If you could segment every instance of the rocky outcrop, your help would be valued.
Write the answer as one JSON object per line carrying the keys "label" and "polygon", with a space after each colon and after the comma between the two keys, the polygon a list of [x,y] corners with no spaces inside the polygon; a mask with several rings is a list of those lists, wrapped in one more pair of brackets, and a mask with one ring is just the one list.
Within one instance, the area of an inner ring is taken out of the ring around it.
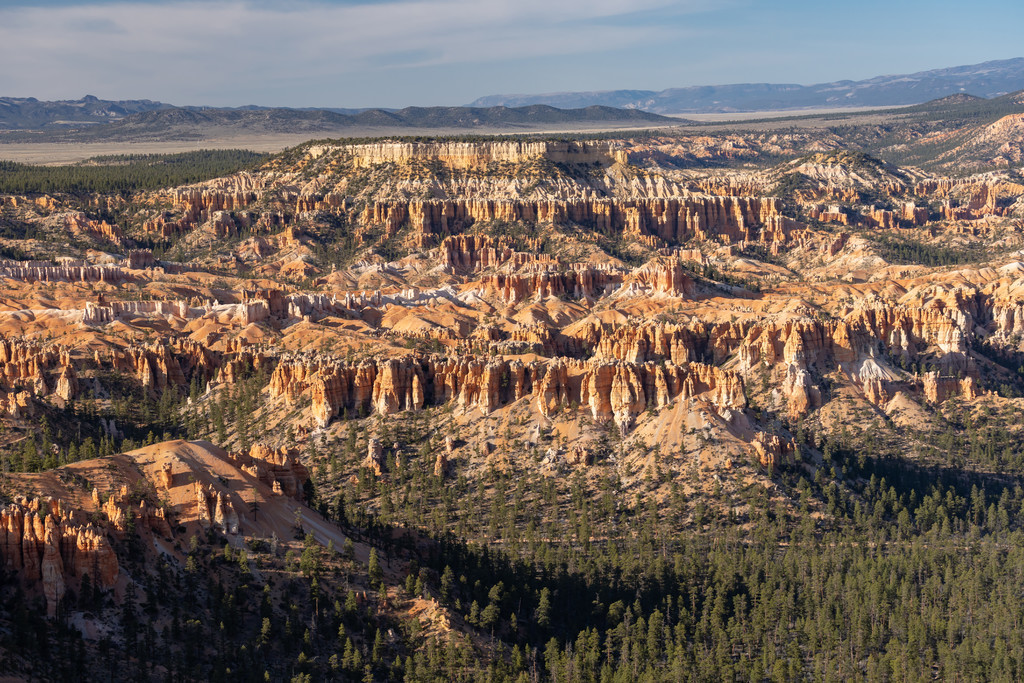
{"label": "rocky outcrop", "polygon": [[440,405],[451,401],[464,410],[476,408],[489,412],[498,406],[528,394],[535,369],[519,362],[485,361],[472,358],[455,360],[434,357],[423,359],[408,357],[381,361],[365,361],[355,364],[320,358],[282,360],[272,375],[270,389],[272,397],[280,395],[291,401],[308,388],[312,399],[311,410],[316,424],[324,425],[344,410],[350,415],[368,414],[374,411],[385,414],[422,408],[425,404]]}
{"label": "rocky outcrop", "polygon": [[283,317],[287,315],[289,306],[289,300],[284,291],[280,289],[272,287],[260,287],[262,288],[247,289],[242,291],[242,303],[247,303],[258,302],[267,308],[269,316],[274,317]]}
{"label": "rocky outcrop", "polygon": [[15,208],[20,207],[26,207],[30,206],[40,211],[47,212],[52,212],[58,208],[58,201],[49,195],[43,195],[36,197],[17,196],[8,195],[0,197],[0,205],[8,205]]}
{"label": "rocky outcrop", "polygon": [[284,223],[289,215],[319,212],[343,214],[354,224],[362,227],[383,226],[386,235],[393,235],[404,225],[411,226],[414,236],[445,236],[459,234],[474,224],[499,221],[564,224],[575,224],[612,234],[655,238],[671,245],[695,238],[701,240],[715,239],[727,243],[747,242],[786,243],[790,232],[802,226],[783,215],[781,200],[768,197],[726,197],[702,195],[623,199],[579,197],[561,199],[481,198],[384,200],[375,198],[358,204],[346,194],[301,195],[280,191],[273,203],[279,208],[276,216],[225,214],[226,209],[209,208],[236,204],[237,200],[254,201],[255,195],[241,197],[233,192],[201,191],[181,190],[173,199],[184,214],[179,219],[163,213],[146,223],[145,230],[167,236],[208,223],[218,236],[236,233],[239,227],[265,223]]}
{"label": "rocky outcrop", "polygon": [[128,253],[126,261],[127,267],[131,270],[152,268],[156,266],[156,261],[151,250],[147,249],[130,249]]}
{"label": "rocky outcrop", "polygon": [[[762,363],[770,367],[779,364],[784,368],[777,390],[790,416],[795,420],[821,405],[822,393],[809,370],[813,367],[822,372],[872,359],[877,349],[881,349],[893,357],[914,361],[927,350],[931,352],[937,363],[952,370],[976,371],[968,355],[961,326],[953,317],[931,311],[898,307],[880,308],[855,312],[842,321],[789,320],[781,324],[754,324],[739,348],[740,368],[751,369]],[[871,372],[863,365],[856,381],[860,382],[866,398],[875,405],[884,405],[892,395],[888,378]]]}
{"label": "rocky outcrop", "polygon": [[960,396],[967,400],[972,400],[978,396],[979,392],[974,377],[957,377],[943,376],[937,371],[925,372],[921,377],[922,389],[926,400],[933,404],[939,404],[954,396]]}
{"label": "rocky outcrop", "polygon": [[146,528],[167,539],[172,537],[171,529],[163,508],[146,504],[145,500],[141,498],[135,503],[127,486],[122,486],[119,490],[110,492],[100,507],[113,527],[119,534],[134,533],[141,527]]}
{"label": "rocky outcrop", "polygon": [[192,217],[193,221],[199,221],[204,212],[208,216],[215,212],[240,210],[256,200],[257,196],[255,192],[237,187],[232,188],[191,186],[174,190],[171,196],[174,203]]}
{"label": "rocky outcrop", "polygon": [[386,470],[386,460],[384,456],[383,447],[379,440],[373,438],[369,438],[367,448],[367,454],[362,463],[362,467],[367,468],[374,476],[379,477],[383,475]]}
{"label": "rocky outcrop", "polygon": [[806,415],[812,410],[821,406],[822,402],[821,390],[813,381],[811,375],[805,370],[794,365],[788,365],[779,388],[786,407],[787,412],[792,419],[798,419]]}
{"label": "rocky outcrop", "polygon": [[168,463],[161,467],[158,474],[159,482],[163,489],[169,490],[174,487],[174,469],[172,463]]}
{"label": "rocky outcrop", "polygon": [[24,341],[0,337],[0,391],[7,393],[2,398],[8,414],[16,417],[27,404],[24,397],[19,398],[26,387],[35,395],[41,397],[53,395],[64,401],[72,400],[78,394],[78,382],[69,351],[63,346]]}
{"label": "rocky outcrop", "polygon": [[[872,205],[866,207],[859,213],[840,205],[831,205],[811,204],[805,208],[809,218],[823,222],[885,229],[908,228],[925,225],[930,217],[928,206],[919,207],[912,201],[903,202],[895,209],[882,209]],[[840,198],[856,204],[857,197],[855,194]]]}
{"label": "rocky outcrop", "polygon": [[499,142],[454,142],[412,143],[390,142],[350,145],[340,148],[314,148],[309,151],[312,156],[319,156],[325,152],[339,151],[357,168],[373,166],[386,163],[438,162],[452,169],[476,169],[483,170],[494,164],[514,164],[543,159],[556,163],[575,164],[607,164],[627,160],[624,150],[619,150],[609,142],[532,142],[503,141]]}
{"label": "rocky outcrop", "polygon": [[240,514],[233,504],[232,498],[229,494],[218,489],[212,484],[205,486],[195,481],[195,498],[196,518],[200,525],[206,528],[214,528],[224,534],[237,535],[240,530]]}
{"label": "rocky outcrop", "polygon": [[423,382],[413,366],[397,360],[385,360],[378,363],[378,374],[373,386],[372,403],[377,413],[385,415],[406,410],[421,410],[425,402],[425,396]]}
{"label": "rocky outcrop", "polygon": [[247,459],[239,455],[232,456],[232,460],[243,470],[281,494],[300,500],[304,500],[304,485],[309,479],[308,469],[300,462],[297,451],[293,448],[285,447],[273,448],[261,442],[253,445],[250,449]]}
{"label": "rocky outcrop", "polygon": [[76,374],[73,367],[69,364],[62,367],[56,382],[53,393],[63,401],[67,402],[71,400],[78,394],[79,388]]}
{"label": "rocky outcrop", "polygon": [[948,220],[973,220],[989,216],[1007,215],[1011,204],[1010,198],[1024,194],[1024,185],[982,175],[957,178],[931,178],[919,181],[914,188],[914,193],[918,196],[940,201],[940,213],[942,218]]}
{"label": "rocky outcrop", "polygon": [[115,350],[112,356],[113,369],[132,375],[153,395],[160,395],[169,387],[182,386],[186,384],[186,376],[168,344],[152,344],[144,346],[128,346],[121,350]]}
{"label": "rocky outcrop", "polygon": [[83,314],[82,323],[97,325],[106,324],[118,319],[142,316],[176,316],[182,318],[190,318],[190,307],[188,303],[183,301],[115,301],[105,304],[95,304],[87,301]]}
{"label": "rocky outcrop", "polygon": [[436,454],[433,472],[435,477],[443,478],[448,470],[449,464],[449,459],[446,453],[440,451]]}
{"label": "rocky outcrop", "polygon": [[758,432],[750,444],[751,449],[759,464],[771,472],[777,472],[781,467],[793,464],[799,451],[798,447],[791,440],[783,438],[777,435]]}
{"label": "rocky outcrop", "polygon": [[568,270],[553,270],[545,267],[513,273],[496,273],[484,276],[481,280],[482,292],[487,295],[495,296],[505,303],[514,305],[529,300],[539,301],[549,297],[561,297],[579,299],[596,297],[618,288],[624,281],[628,271],[610,266],[602,266],[592,267],[574,263]]}
{"label": "rocky outcrop", "polygon": [[472,272],[504,266],[516,269],[535,263],[557,264],[558,260],[554,257],[540,253],[541,245],[537,239],[526,245],[530,252],[517,251],[502,240],[485,235],[455,235],[444,239],[437,250],[438,257],[443,265],[457,271]]}
{"label": "rocky outcrop", "polygon": [[[700,399],[721,410],[745,408],[746,404],[742,382],[738,375],[719,368],[698,363],[679,365],[648,362],[643,364],[590,362],[582,364],[582,374],[578,400],[574,392],[574,383],[569,380],[566,398],[570,401],[588,407],[594,419],[602,422],[613,418],[622,431],[629,429],[638,415],[648,409],[658,409],[668,406],[676,400]],[[550,413],[550,403],[545,392],[545,400],[539,404],[542,413]],[[574,375],[570,370],[564,378],[555,372],[559,384]]]}
{"label": "rocky outcrop", "polygon": [[655,261],[633,271],[609,265],[594,266],[578,264],[557,268],[540,265],[529,266],[514,272],[501,272],[485,275],[481,280],[482,294],[493,296],[508,304],[514,305],[526,301],[539,301],[551,297],[592,300],[614,293],[620,296],[638,296],[663,295],[678,297],[691,296],[694,290],[694,282],[680,261]]}
{"label": "rocky outcrop", "polygon": [[694,282],[690,275],[680,261],[655,261],[644,266],[633,273],[624,291],[625,294],[651,295],[658,294],[676,297],[685,297],[692,296],[694,291]]}
{"label": "rocky outcrop", "polygon": [[[6,259],[0,259],[0,269],[25,268],[44,268],[53,267],[54,263],[50,261],[40,260],[32,260],[22,261]],[[73,264],[76,265],[83,265],[81,264]]]}
{"label": "rocky outcrop", "polygon": [[167,342],[137,346],[133,345],[111,351],[110,360],[113,369],[134,377],[153,395],[159,396],[168,388],[186,386],[195,374],[209,381],[219,369],[224,373],[233,361],[243,360],[253,364],[253,358],[241,349],[233,353],[217,354],[198,342],[184,338],[174,338]]}
{"label": "rocky outcrop", "polygon": [[119,568],[115,554],[105,535],[96,526],[76,522],[76,515],[63,508],[60,502],[50,499],[26,499],[21,497],[0,510],[0,560],[4,569],[15,573],[27,588],[38,588],[46,598],[48,614],[53,617],[70,581],[79,581],[87,574],[96,585],[106,588],[112,587],[118,578]]}
{"label": "rocky outcrop", "polygon": [[346,315],[351,311],[363,307],[372,302],[360,301],[358,296],[350,294],[340,298],[333,295],[312,293],[288,296],[287,301],[287,318],[314,321],[330,315]]}
{"label": "rocky outcrop", "polygon": [[65,218],[65,227],[72,235],[89,238],[112,243],[120,246],[122,239],[121,231],[115,225],[111,225],[104,220],[90,220],[84,213],[69,213]]}
{"label": "rocky outcrop", "polygon": [[445,477],[450,467],[455,447],[455,440],[450,436],[445,437],[444,449],[438,451],[435,459],[434,470],[434,476],[441,478]]}
{"label": "rocky outcrop", "polygon": [[662,408],[677,399],[698,398],[720,408],[743,408],[746,404],[741,379],[731,372],[698,363],[679,365],[659,363],[632,363],[576,360],[563,358],[525,363],[517,360],[449,359],[432,356],[349,363],[318,357],[282,359],[271,378],[270,393],[292,403],[308,389],[312,400],[311,411],[315,424],[324,425],[344,410],[350,415],[376,413],[385,414],[421,409],[425,405],[454,404],[459,410],[478,410],[485,413],[530,396],[541,413],[548,417],[569,406],[586,406],[597,421],[613,419],[624,429],[628,429],[638,414],[649,408]]}
{"label": "rocky outcrop", "polygon": [[[202,366],[206,372],[208,368],[220,367],[216,375],[217,380],[228,384],[232,384],[253,371],[258,371],[273,367],[276,360],[266,349],[259,347],[248,347],[237,341],[233,344],[228,344],[226,350],[218,359],[214,357],[209,364]],[[199,347],[209,354],[210,352],[204,347]]]}
{"label": "rocky outcrop", "polygon": [[237,235],[241,229],[266,228],[283,224],[285,218],[274,211],[257,213],[243,210],[259,198],[257,190],[262,187],[262,181],[251,175],[242,173],[201,185],[179,188],[150,198],[152,203],[158,206],[169,204],[173,206],[173,211],[161,211],[143,223],[143,228],[146,232],[167,238],[205,224],[216,238]]}
{"label": "rocky outcrop", "polygon": [[448,235],[457,233],[475,223],[496,221],[576,224],[607,233],[657,237],[670,245],[692,239],[715,239],[730,243],[742,241],[765,242],[786,242],[790,231],[800,226],[781,214],[782,203],[774,198],[694,196],[690,197],[642,199],[621,199],[511,200],[497,199],[417,200],[403,202],[370,202],[356,220],[363,225],[384,225],[392,232],[407,222],[417,232],[424,234]]}
{"label": "rocky outcrop", "polygon": [[35,409],[31,394],[26,391],[20,391],[0,394],[0,412],[7,416],[15,419],[34,415]]}
{"label": "rocky outcrop", "polygon": [[[973,317],[969,312],[953,308],[908,306],[877,304],[850,311],[843,319],[824,320],[805,318],[767,320],[749,325],[742,336],[730,339],[725,346],[714,353],[738,351],[740,371],[749,371],[761,365],[768,367],[780,365],[785,369],[776,390],[790,415],[796,418],[821,405],[821,390],[814,382],[810,369],[814,367],[823,372],[863,361],[881,351],[896,359],[915,361],[925,353],[947,373],[956,372],[972,375],[977,371],[968,353],[967,339],[971,332]],[[878,377],[866,374],[860,380],[865,394],[872,403],[880,405],[890,398],[887,384]]]}
{"label": "rocky outcrop", "polygon": [[10,266],[0,267],[0,277],[25,282],[62,282],[103,283],[115,285],[132,280],[129,274],[118,266],[95,265],[91,266]]}
{"label": "rocky outcrop", "polygon": [[594,464],[594,457],[593,452],[586,448],[579,446],[574,446],[565,454],[565,460],[569,465],[577,467],[586,467]]}
{"label": "rocky outcrop", "polygon": [[219,303],[213,300],[196,297],[189,300],[103,301],[97,303],[87,302],[81,314],[83,323],[93,325],[104,325],[119,319],[129,319],[141,317],[167,318],[171,316],[185,320],[204,319],[216,324],[242,326],[266,320],[273,315],[283,318],[288,316],[290,298],[298,301],[309,299],[313,301],[334,299],[323,295],[294,295],[287,299],[279,289],[262,290],[275,300],[253,297],[251,291],[242,291],[243,301],[232,303]]}
{"label": "rocky outcrop", "polygon": [[637,320],[635,324],[607,327],[594,324],[577,328],[572,335],[582,347],[592,349],[595,358],[625,361],[636,363],[665,360],[678,365],[695,361],[703,357],[709,342],[708,328],[701,323],[691,326],[656,324]]}
{"label": "rocky outcrop", "polygon": [[[976,370],[966,348],[976,312],[982,311],[974,299],[952,296],[921,307],[876,303],[847,311],[842,318],[779,317],[762,320],[680,325],[639,322],[617,326],[588,321],[555,334],[547,330],[500,330],[481,325],[471,337],[493,349],[520,342],[553,356],[552,360],[529,362],[474,358],[413,357],[348,363],[322,356],[286,357],[277,365],[270,382],[270,393],[292,403],[308,391],[315,424],[325,425],[337,415],[389,414],[452,402],[460,410],[480,409],[484,414],[528,396],[534,398],[539,412],[549,416],[569,405],[585,406],[596,420],[613,420],[626,430],[645,409],[663,407],[679,397],[701,396],[719,407],[743,406],[742,383],[731,373],[697,361],[709,361],[717,366],[735,357],[740,372],[777,368],[776,399],[792,417],[799,417],[821,405],[822,391],[814,377],[883,353],[891,357],[914,362],[925,355],[947,375],[957,372],[970,377]],[[687,290],[685,271],[676,262],[649,269],[647,276],[651,289]],[[867,375],[857,380],[872,403],[882,405],[893,393],[887,382]],[[550,277],[539,291],[552,292]],[[585,361],[563,356],[588,356],[594,360]],[[1000,320],[1017,319],[1005,312]]]}
{"label": "rocky outcrop", "polygon": [[64,565],[60,550],[60,535],[59,530],[52,516],[45,517],[44,546],[43,556],[40,565],[41,580],[44,594],[47,604],[47,613],[50,618],[55,617],[59,602],[65,594]]}
{"label": "rocky outcrop", "polygon": [[1000,337],[1011,340],[1015,338],[1019,339],[1024,336],[1024,303],[1013,301],[1002,301],[993,303],[986,311],[991,318],[991,331]]}
{"label": "rocky outcrop", "polygon": [[448,303],[463,305],[458,291],[450,285],[432,289],[420,290],[416,288],[410,288],[395,292],[385,293],[380,290],[373,290],[350,292],[340,295],[313,293],[291,295],[286,298],[288,314],[286,318],[308,321],[316,321],[328,316],[357,317],[368,311],[379,311],[391,305],[410,307]]}

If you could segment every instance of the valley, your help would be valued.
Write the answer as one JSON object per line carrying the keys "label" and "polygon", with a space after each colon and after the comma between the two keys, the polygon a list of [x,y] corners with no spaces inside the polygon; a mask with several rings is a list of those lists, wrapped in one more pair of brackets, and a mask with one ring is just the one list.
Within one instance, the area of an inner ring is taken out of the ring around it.
{"label": "valley", "polygon": [[83,162],[29,151],[0,164],[0,647],[6,673],[27,679],[62,680],[79,672],[119,680],[905,680],[1019,677],[1024,458],[1020,420],[1024,396],[1024,100],[1019,92],[990,99],[954,97],[897,109],[646,129],[512,135],[388,135],[239,145],[251,150],[117,147]]}

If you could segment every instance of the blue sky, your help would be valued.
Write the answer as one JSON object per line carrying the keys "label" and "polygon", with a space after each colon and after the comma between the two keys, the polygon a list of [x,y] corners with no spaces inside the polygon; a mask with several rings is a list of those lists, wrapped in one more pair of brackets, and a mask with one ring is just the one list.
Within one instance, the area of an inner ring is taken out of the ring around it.
{"label": "blue sky", "polygon": [[154,99],[177,104],[369,107],[460,105],[487,94],[620,89],[649,89],[744,82],[809,83],[901,73],[1024,56],[1024,4],[1018,0],[977,0],[973,2],[870,0],[860,2],[737,0],[401,0],[271,2],[267,0],[1,0],[0,5],[0,95],[72,100],[89,93],[105,99]]}

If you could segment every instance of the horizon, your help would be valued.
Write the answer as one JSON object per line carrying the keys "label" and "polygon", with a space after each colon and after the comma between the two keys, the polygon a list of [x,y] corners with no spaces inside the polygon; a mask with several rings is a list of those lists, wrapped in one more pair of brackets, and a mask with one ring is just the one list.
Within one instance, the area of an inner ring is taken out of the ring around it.
{"label": "horizon", "polygon": [[[179,108],[240,109],[254,108],[262,109],[325,110],[336,109],[397,111],[413,108],[522,108],[528,106],[543,106],[559,109],[568,109],[543,103],[527,105],[476,105],[472,102],[461,104],[447,104],[433,105],[407,104],[400,106],[382,106],[344,107],[336,105],[315,105],[299,106],[283,104],[279,105],[269,105],[252,102],[235,105],[213,105],[206,103],[176,103],[161,99],[134,97],[123,97],[115,100],[86,93],[78,97],[65,97],[45,99],[32,95],[5,95],[0,92],[0,98],[31,100],[42,102],[83,102],[92,99],[98,101],[148,101]],[[700,84],[667,87],[659,90],[627,89],[641,92],[662,93],[678,89],[756,85],[790,86],[807,87],[833,83],[856,82],[836,79],[814,83],[759,82]],[[1024,57],[1010,57],[1003,59],[995,59],[968,65],[962,64],[935,67],[911,74],[877,74],[864,80],[912,75],[947,69],[975,66],[1019,60],[1024,60]],[[614,90],[594,91],[557,91],[522,93],[491,93],[476,99],[482,99],[489,96],[522,97],[528,96],[543,97],[570,94],[592,94],[616,92]],[[985,95],[965,91],[931,99],[941,99],[955,95],[965,95],[986,99]],[[809,107],[795,107],[778,111],[798,111]],[[878,107],[901,106],[907,105],[878,105]],[[616,107],[610,105],[589,105],[600,106]],[[810,109],[820,109],[813,105]],[[841,105],[834,109],[843,109]],[[865,108],[859,105],[855,108]]]}
{"label": "horizon", "polygon": [[[805,85],[857,80],[1017,58],[992,46],[1018,47],[1014,29],[1024,18],[1024,8],[986,0],[972,12],[998,12],[1005,20],[993,26],[964,25],[961,8],[949,2],[892,6],[876,0],[858,6],[852,21],[847,7],[795,2],[773,7],[751,0],[668,2],[664,0],[470,3],[466,0],[310,0],[282,9],[264,0],[45,0],[33,3],[15,0],[0,10],[0,58],[10,67],[0,74],[0,92],[47,101],[68,100],[72,90],[106,100],[148,99],[182,106],[398,109],[408,106],[461,106],[490,95],[646,90],[758,83]],[[884,22],[860,21],[871,16],[885,16]]]}

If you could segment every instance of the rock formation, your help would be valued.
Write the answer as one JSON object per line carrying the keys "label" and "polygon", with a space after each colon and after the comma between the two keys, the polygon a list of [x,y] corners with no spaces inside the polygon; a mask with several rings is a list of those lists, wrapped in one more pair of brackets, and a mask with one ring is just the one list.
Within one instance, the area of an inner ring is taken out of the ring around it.
{"label": "rock formation", "polygon": [[450,461],[447,453],[443,451],[439,451],[436,456],[433,471],[435,477],[443,478],[445,475],[448,469]]}
{"label": "rock formation", "polygon": [[65,216],[65,227],[73,235],[109,242],[117,245],[121,244],[122,236],[120,231],[116,226],[112,226],[104,220],[90,220],[84,213],[76,212]]}
{"label": "rock formation", "polygon": [[309,471],[299,460],[297,450],[287,447],[273,448],[263,443],[256,443],[250,448],[247,461],[239,456],[233,456],[233,460],[245,471],[281,494],[300,500],[304,499],[304,485],[309,478]]}
{"label": "rock formation", "polygon": [[172,532],[163,507],[147,505],[145,499],[141,499],[135,504],[126,485],[116,491],[110,492],[101,508],[111,525],[119,534],[134,533],[141,527],[148,528],[153,532],[165,538],[172,538]]}
{"label": "rock formation", "polygon": [[114,284],[130,281],[130,277],[128,273],[118,266],[99,266],[12,265],[0,267],[0,278],[29,282],[103,283]]}
{"label": "rock formation", "polygon": [[379,477],[383,475],[386,470],[386,461],[384,456],[382,444],[375,438],[368,439],[367,454],[361,465],[369,470],[374,476]]}
{"label": "rock formation", "polygon": [[931,371],[923,374],[921,378],[923,392],[926,400],[933,404],[941,403],[954,396],[960,396],[967,400],[972,400],[977,397],[979,393],[974,378],[969,376],[965,378],[941,376],[939,371]]}
{"label": "rock formation", "polygon": [[46,599],[48,615],[53,617],[70,581],[79,581],[87,574],[95,584],[105,588],[111,588],[118,579],[119,568],[113,549],[103,532],[90,524],[77,522],[76,515],[65,509],[55,500],[28,499],[21,497],[0,510],[0,559],[5,570],[15,572],[27,588],[38,586]]}
{"label": "rock formation", "polygon": [[349,415],[377,413],[387,414],[451,402],[462,411],[477,409],[486,414],[525,397],[532,397],[539,411],[547,416],[571,405],[587,406],[595,420],[606,421],[613,418],[626,429],[646,407],[663,407],[678,398],[699,398],[721,408],[742,408],[746,403],[740,378],[731,372],[699,363],[673,364],[586,361],[558,358],[543,363],[467,358],[452,360],[431,356],[348,363],[317,356],[306,359],[298,358],[282,359],[272,375],[270,393],[293,403],[305,390],[310,390],[312,415],[316,424],[323,426],[345,409]]}
{"label": "rock formation", "polygon": [[458,271],[473,272],[505,266],[515,269],[519,269],[529,264],[538,263],[557,265],[558,259],[540,253],[540,245],[536,240],[527,245],[532,251],[516,251],[504,241],[485,235],[454,235],[444,239],[437,250],[438,257],[443,265]]}
{"label": "rock formation", "polygon": [[481,281],[484,292],[492,294],[508,304],[517,304],[527,300],[541,300],[548,297],[592,298],[610,288],[617,288],[625,280],[625,271],[608,267],[597,268],[574,266],[572,270],[564,271],[552,270],[547,268],[522,271],[514,273],[497,273],[484,276]]}
{"label": "rock formation", "polygon": [[224,534],[235,535],[240,532],[240,519],[244,511],[240,514],[236,509],[230,494],[220,490],[212,484],[203,486],[198,480],[195,484],[195,498],[196,518],[200,525],[207,528],[213,527]]}
{"label": "rock formation", "polygon": [[78,382],[69,351],[63,346],[10,339],[0,336],[0,390],[8,393],[4,398],[8,414],[20,414],[29,402],[23,397],[21,387],[29,387],[36,396],[43,397],[52,393],[65,402],[74,398],[78,392]]}
{"label": "rock formation", "polygon": [[783,466],[793,464],[799,449],[792,441],[782,438],[778,435],[759,432],[751,442],[751,448],[760,465],[772,472],[776,472]]}

